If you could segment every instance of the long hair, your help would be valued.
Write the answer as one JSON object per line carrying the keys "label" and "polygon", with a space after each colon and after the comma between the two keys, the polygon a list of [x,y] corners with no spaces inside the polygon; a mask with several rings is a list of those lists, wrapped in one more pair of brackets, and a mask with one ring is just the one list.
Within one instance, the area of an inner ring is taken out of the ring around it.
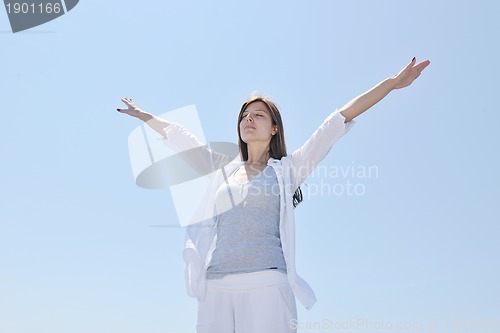
{"label": "long hair", "polygon": [[[263,96],[256,95],[251,97],[243,103],[238,118],[237,130],[238,132],[238,144],[241,158],[244,162],[248,160],[248,146],[242,139],[239,125],[242,119],[242,115],[243,113],[249,105],[255,102],[261,102],[265,104],[272,120],[272,125],[277,127],[277,133],[271,137],[269,148],[269,157],[276,159],[280,159],[283,157],[287,156],[287,153],[284,135],[284,130],[281,115],[278,107],[275,103]],[[293,196],[293,206],[296,207],[303,199],[302,192],[299,185]]]}

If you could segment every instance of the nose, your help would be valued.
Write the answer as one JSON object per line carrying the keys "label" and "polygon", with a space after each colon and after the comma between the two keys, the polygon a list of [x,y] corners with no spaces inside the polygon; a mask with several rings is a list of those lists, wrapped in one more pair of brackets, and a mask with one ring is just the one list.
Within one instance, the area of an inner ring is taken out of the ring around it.
{"label": "nose", "polygon": [[245,117],[247,121],[249,121],[253,122],[253,116],[252,118],[250,113],[248,113]]}

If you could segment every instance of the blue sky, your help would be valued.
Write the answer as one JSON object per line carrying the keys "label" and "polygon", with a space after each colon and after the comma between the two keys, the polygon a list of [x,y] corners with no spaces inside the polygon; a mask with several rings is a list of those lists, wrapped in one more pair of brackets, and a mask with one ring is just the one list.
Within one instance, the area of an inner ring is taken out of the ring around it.
{"label": "blue sky", "polygon": [[[376,167],[378,173],[370,177],[310,177],[308,185],[356,183],[364,189],[363,195],[312,194],[296,211],[298,270],[317,293],[318,302],[310,312],[299,306],[300,332],[343,331],[374,331],[366,325],[384,322],[383,331],[401,324],[420,325],[398,331],[429,332],[456,332],[453,321],[490,325],[490,329],[466,326],[466,332],[500,332],[499,206],[500,186],[498,150],[500,117],[497,104],[500,51],[498,41],[500,3],[493,1],[217,1],[166,1],[151,3],[113,0],[104,2],[81,1],[72,11],[54,21],[13,35],[3,8],[0,12],[2,130],[0,134],[0,155],[2,160],[0,215],[0,333],[151,332],[195,332],[196,302],[185,294],[182,259],[183,229],[154,226],[177,221],[169,191],[140,189],[133,182],[126,139],[139,122],[115,111],[124,95],[132,98],[145,110],[157,114],[195,103],[208,141],[236,141],[236,118],[241,104],[254,89],[267,94],[281,106],[289,151],[299,147],[329,113],[406,65],[414,55],[419,60],[431,59],[431,64],[411,87],[396,91],[356,120],[357,124],[333,149],[321,165],[326,168]],[[306,325],[357,322],[359,329],[310,328]]]}

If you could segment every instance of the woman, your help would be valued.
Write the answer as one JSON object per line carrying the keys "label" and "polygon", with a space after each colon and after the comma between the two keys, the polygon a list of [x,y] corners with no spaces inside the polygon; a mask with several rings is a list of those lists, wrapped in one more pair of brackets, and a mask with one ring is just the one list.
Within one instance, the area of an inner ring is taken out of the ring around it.
{"label": "woman", "polygon": [[[333,144],[348,131],[353,124],[352,120],[378,102],[393,90],[409,86],[431,62],[425,61],[417,64],[415,58],[397,74],[383,81],[368,91],[355,98],[329,116],[304,145],[287,156],[281,117],[276,104],[263,97],[253,97],[243,104],[238,117],[240,160],[231,162],[223,166],[211,189],[214,200],[204,202],[214,217],[190,225],[186,230],[186,247],[184,253],[188,294],[199,300],[197,331],[218,333],[233,332],[241,333],[246,332],[271,333],[293,332],[296,321],[295,297],[309,310],[316,301],[314,293],[307,283],[297,275],[295,268],[295,234],[293,209],[302,199],[299,186],[328,152]],[[163,136],[167,144],[175,148],[176,145],[199,147],[200,143],[181,126],[159,118],[139,109],[131,99],[123,98],[127,108],[118,111],[141,119]]]}

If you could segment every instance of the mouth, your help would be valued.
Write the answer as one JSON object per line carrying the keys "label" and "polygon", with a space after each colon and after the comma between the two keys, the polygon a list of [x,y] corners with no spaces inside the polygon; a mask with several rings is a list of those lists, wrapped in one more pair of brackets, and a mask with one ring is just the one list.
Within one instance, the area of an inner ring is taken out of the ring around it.
{"label": "mouth", "polygon": [[255,129],[255,127],[250,125],[246,125],[245,127],[244,125],[244,129]]}

